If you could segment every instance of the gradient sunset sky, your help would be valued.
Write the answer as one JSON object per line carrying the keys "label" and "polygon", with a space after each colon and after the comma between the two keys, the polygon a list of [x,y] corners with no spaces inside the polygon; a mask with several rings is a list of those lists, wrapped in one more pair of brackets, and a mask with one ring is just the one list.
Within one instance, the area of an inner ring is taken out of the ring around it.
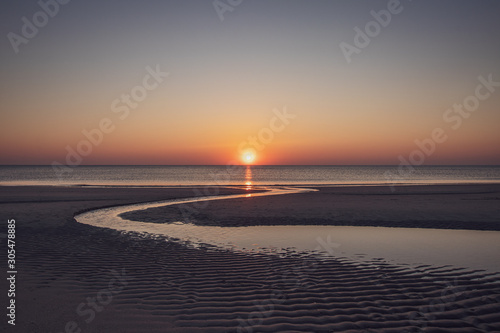
{"label": "gradient sunset sky", "polygon": [[[12,32],[21,36],[24,16],[30,21],[41,8],[36,1],[3,1],[1,5],[1,77],[0,164],[50,164],[56,160],[64,165],[68,147],[74,150],[85,137],[81,131],[97,128],[104,117],[110,119],[115,128],[81,160],[83,164],[225,164],[240,157],[238,147],[270,125],[276,110],[285,110],[296,117],[258,152],[257,164],[399,164],[398,156],[409,156],[417,147],[414,141],[428,139],[435,128],[442,128],[447,137],[425,160],[425,164],[500,164],[500,86],[490,93],[468,117],[460,120],[450,113],[447,122],[443,117],[446,111],[475,93],[481,76],[500,83],[500,1],[401,0],[400,13],[392,15],[391,22],[348,62],[340,46],[343,42],[354,46],[355,26],[363,29],[373,18],[371,11],[387,10],[389,1],[342,1],[244,0],[219,16],[212,1],[186,1],[74,0],[59,7],[59,12],[15,53],[8,34]],[[148,67],[168,72],[169,76],[123,119],[111,109],[113,102],[142,83]]]}

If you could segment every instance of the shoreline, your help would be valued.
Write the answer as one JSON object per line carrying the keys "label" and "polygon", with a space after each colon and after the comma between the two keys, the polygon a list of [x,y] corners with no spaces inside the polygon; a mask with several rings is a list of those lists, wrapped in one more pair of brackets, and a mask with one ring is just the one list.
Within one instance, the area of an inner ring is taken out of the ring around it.
{"label": "shoreline", "polygon": [[[337,187],[349,187],[372,186],[386,187],[417,186],[434,186],[447,185],[451,186],[470,185],[500,185],[500,181],[484,180],[486,181],[447,181],[425,182],[391,183],[376,182],[368,183],[308,183],[254,183],[249,186],[256,187]],[[241,182],[222,184],[223,183],[205,184],[190,184],[186,185],[178,184],[147,184],[143,185],[131,184],[90,184],[92,183],[84,184],[75,183],[61,184],[33,183],[23,183],[8,182],[4,183],[0,183],[0,187],[77,187],[118,188],[194,188],[217,187],[247,187],[250,185],[241,184]]]}

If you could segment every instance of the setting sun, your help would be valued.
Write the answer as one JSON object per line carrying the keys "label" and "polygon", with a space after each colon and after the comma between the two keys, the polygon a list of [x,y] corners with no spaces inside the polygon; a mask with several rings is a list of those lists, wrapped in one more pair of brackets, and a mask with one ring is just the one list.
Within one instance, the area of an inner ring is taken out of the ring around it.
{"label": "setting sun", "polygon": [[242,154],[242,161],[246,164],[250,164],[254,162],[256,158],[256,154],[254,152],[250,151],[247,151]]}

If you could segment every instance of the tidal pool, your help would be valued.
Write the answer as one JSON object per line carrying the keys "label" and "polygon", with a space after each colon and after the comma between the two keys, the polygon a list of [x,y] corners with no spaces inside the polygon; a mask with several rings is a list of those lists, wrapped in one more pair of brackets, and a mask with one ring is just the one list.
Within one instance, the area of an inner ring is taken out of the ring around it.
{"label": "tidal pool", "polygon": [[325,256],[342,257],[353,261],[368,262],[375,259],[394,264],[411,266],[426,265],[448,265],[470,269],[479,269],[491,272],[500,272],[500,232],[494,231],[455,230],[404,228],[332,226],[264,226],[230,227],[199,226],[181,221],[173,223],[150,223],[125,220],[118,215],[128,212],[163,206],[211,200],[225,200],[249,196],[262,196],[300,193],[314,190],[301,188],[271,187],[268,192],[222,196],[182,199],[98,209],[77,215],[75,219],[80,223],[122,231],[165,236],[195,246],[206,244],[235,251],[256,252],[275,254],[285,254],[291,251],[300,252],[313,252]]}

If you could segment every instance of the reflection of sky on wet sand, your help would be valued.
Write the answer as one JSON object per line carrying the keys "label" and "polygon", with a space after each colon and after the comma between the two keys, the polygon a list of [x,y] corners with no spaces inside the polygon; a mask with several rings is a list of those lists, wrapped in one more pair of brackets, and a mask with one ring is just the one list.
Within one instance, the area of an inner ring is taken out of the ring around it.
{"label": "reflection of sky on wet sand", "polygon": [[[485,269],[500,273],[500,262],[497,257],[500,252],[500,232],[492,231],[448,230],[404,228],[360,227],[338,226],[260,226],[238,227],[209,227],[183,223],[165,224],[137,222],[121,219],[118,215],[125,212],[182,203],[206,200],[215,200],[246,197],[247,194],[211,198],[175,200],[157,203],[150,203],[104,209],[89,212],[76,216],[78,222],[96,226],[112,228],[117,230],[162,235],[190,242],[194,245],[209,244],[238,251],[274,253],[290,249],[298,251],[314,251],[321,254],[347,258],[352,260],[363,261],[379,258],[395,264],[418,265],[422,264],[445,265],[476,269]],[[281,188],[265,193],[253,193],[254,196],[274,195],[308,190],[300,189],[291,190]]]}

